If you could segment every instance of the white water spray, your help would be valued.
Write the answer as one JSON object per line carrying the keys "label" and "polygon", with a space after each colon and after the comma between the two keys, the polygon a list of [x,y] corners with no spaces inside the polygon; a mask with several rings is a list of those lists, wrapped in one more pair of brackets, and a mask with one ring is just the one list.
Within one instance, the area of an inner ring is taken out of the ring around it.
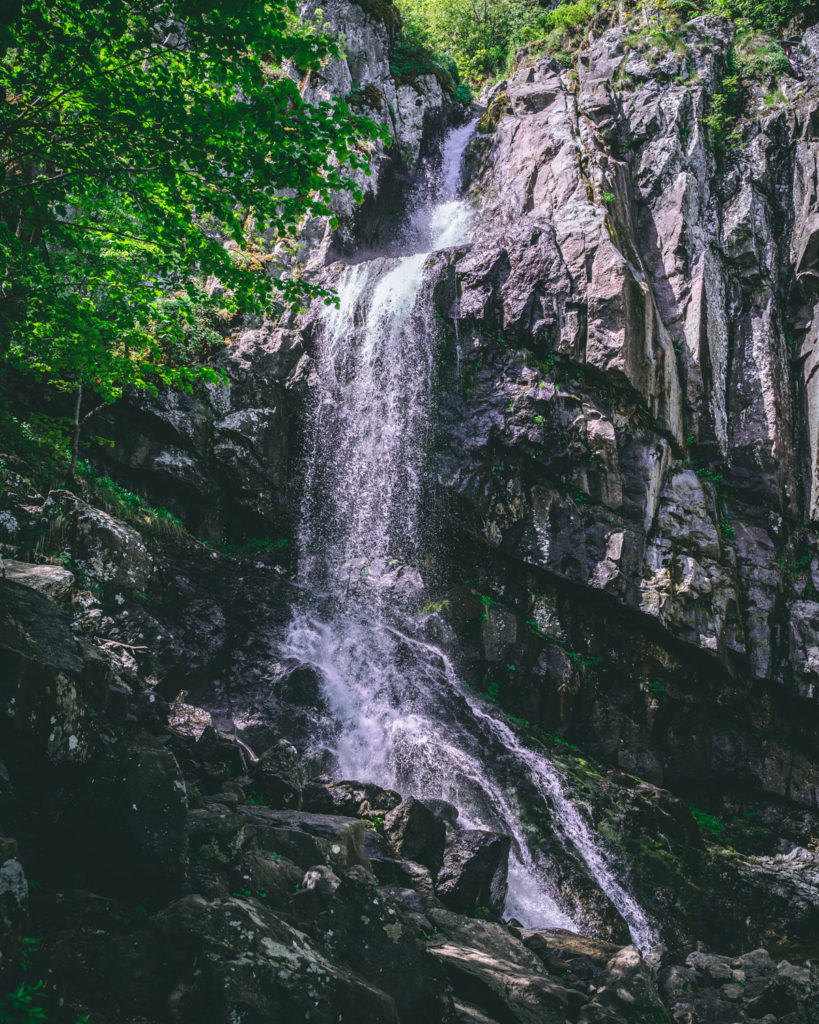
{"label": "white water spray", "polygon": [[446,141],[440,174],[418,199],[400,242],[403,256],[377,258],[343,270],[338,286],[339,306],[326,311],[316,341],[317,382],[308,416],[310,428],[300,540],[303,581],[314,599],[295,611],[285,644],[285,655],[319,670],[330,721],[325,740],[341,776],[379,783],[422,798],[440,797],[457,805],[463,825],[493,829],[513,836],[506,912],[529,926],[578,928],[559,904],[534,856],[514,797],[493,773],[491,754],[515,760],[518,778],[528,777],[549,808],[558,834],[580,854],[592,876],[628,923],[635,941],[645,951],[657,944],[655,931],[629,893],[616,881],[586,818],[567,798],[558,772],[549,760],[521,746],[510,729],[463,689],[447,657],[437,648],[401,632],[397,626],[410,603],[417,604],[423,587],[416,567],[424,561],[424,539],[430,535],[425,497],[424,461],[430,426],[436,328],[424,267],[431,252],[461,243],[468,234],[472,211],[459,196],[463,155],[474,125],[452,130]]}

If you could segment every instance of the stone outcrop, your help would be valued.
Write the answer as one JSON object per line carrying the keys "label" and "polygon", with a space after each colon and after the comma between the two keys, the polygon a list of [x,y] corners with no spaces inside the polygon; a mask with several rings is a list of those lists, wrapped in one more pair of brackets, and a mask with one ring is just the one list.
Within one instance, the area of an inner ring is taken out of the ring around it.
{"label": "stone outcrop", "polygon": [[469,156],[478,229],[471,245],[437,256],[445,394],[436,474],[447,497],[452,548],[473,551],[462,579],[441,595],[455,628],[480,648],[474,663],[480,690],[494,682],[502,706],[579,744],[604,760],[660,784],[713,796],[741,781],[762,796],[816,808],[814,622],[812,471],[815,428],[809,413],[813,309],[811,218],[816,205],[814,120],[819,97],[819,64],[809,49],[799,53],[801,79],[780,78],[783,101],[766,104],[764,84],[744,77],[740,143],[722,152],[702,121],[724,75],[735,28],[725,19],[702,16],[680,27],[676,48],[664,53],[628,27],[605,30],[582,54],[577,75],[546,56],[526,61],[494,94]]}

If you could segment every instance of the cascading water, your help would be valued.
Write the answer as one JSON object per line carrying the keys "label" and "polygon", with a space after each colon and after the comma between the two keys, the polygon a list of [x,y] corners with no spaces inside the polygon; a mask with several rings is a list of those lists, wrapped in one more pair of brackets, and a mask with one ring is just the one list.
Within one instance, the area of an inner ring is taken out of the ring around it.
{"label": "cascading water", "polygon": [[419,195],[398,245],[403,255],[376,258],[344,269],[337,286],[340,304],[324,313],[316,338],[317,381],[308,415],[309,432],[300,544],[305,600],[295,611],[285,642],[285,655],[319,670],[328,714],[325,742],[342,777],[374,781],[420,797],[440,797],[455,803],[465,826],[490,828],[513,835],[506,912],[530,926],[577,927],[554,898],[530,848],[518,808],[493,771],[491,753],[513,761],[519,778],[527,775],[550,809],[555,827],[585,861],[590,873],[627,922],[635,942],[646,951],[656,945],[656,932],[634,900],[615,879],[583,814],[567,799],[559,773],[547,759],[519,744],[513,732],[464,689],[446,656],[434,646],[407,633],[411,610],[419,605],[424,546],[431,538],[425,506],[424,461],[430,425],[436,328],[424,269],[430,253],[465,240],[472,212],[459,195],[463,154],[474,125],[453,129],[445,143],[440,173]]}

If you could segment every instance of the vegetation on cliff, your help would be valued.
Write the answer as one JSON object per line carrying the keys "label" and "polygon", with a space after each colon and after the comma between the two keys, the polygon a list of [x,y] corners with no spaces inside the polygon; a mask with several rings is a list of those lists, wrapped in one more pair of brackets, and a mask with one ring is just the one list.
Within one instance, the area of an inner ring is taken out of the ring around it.
{"label": "vegetation on cliff", "polygon": [[540,49],[567,57],[592,30],[596,32],[635,14],[657,28],[669,18],[688,19],[702,13],[722,14],[749,27],[777,34],[809,14],[810,0],[776,0],[770,3],[757,0],[601,0],[567,0],[554,6],[533,0],[397,0],[402,13],[404,35],[409,40],[454,60],[462,77],[477,82],[505,73],[513,62],[516,51],[523,45],[541,43]]}

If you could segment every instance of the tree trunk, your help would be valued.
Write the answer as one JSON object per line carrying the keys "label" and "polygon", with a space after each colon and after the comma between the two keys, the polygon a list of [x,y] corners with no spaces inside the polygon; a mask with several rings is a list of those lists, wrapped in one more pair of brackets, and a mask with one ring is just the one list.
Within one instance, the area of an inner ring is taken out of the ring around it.
{"label": "tree trunk", "polygon": [[69,483],[73,484],[76,483],[76,473],[79,451],[79,446],[82,424],[83,422],[80,417],[82,404],[83,392],[82,386],[78,386],[76,394],[76,398],[71,449],[71,459],[68,477]]}

